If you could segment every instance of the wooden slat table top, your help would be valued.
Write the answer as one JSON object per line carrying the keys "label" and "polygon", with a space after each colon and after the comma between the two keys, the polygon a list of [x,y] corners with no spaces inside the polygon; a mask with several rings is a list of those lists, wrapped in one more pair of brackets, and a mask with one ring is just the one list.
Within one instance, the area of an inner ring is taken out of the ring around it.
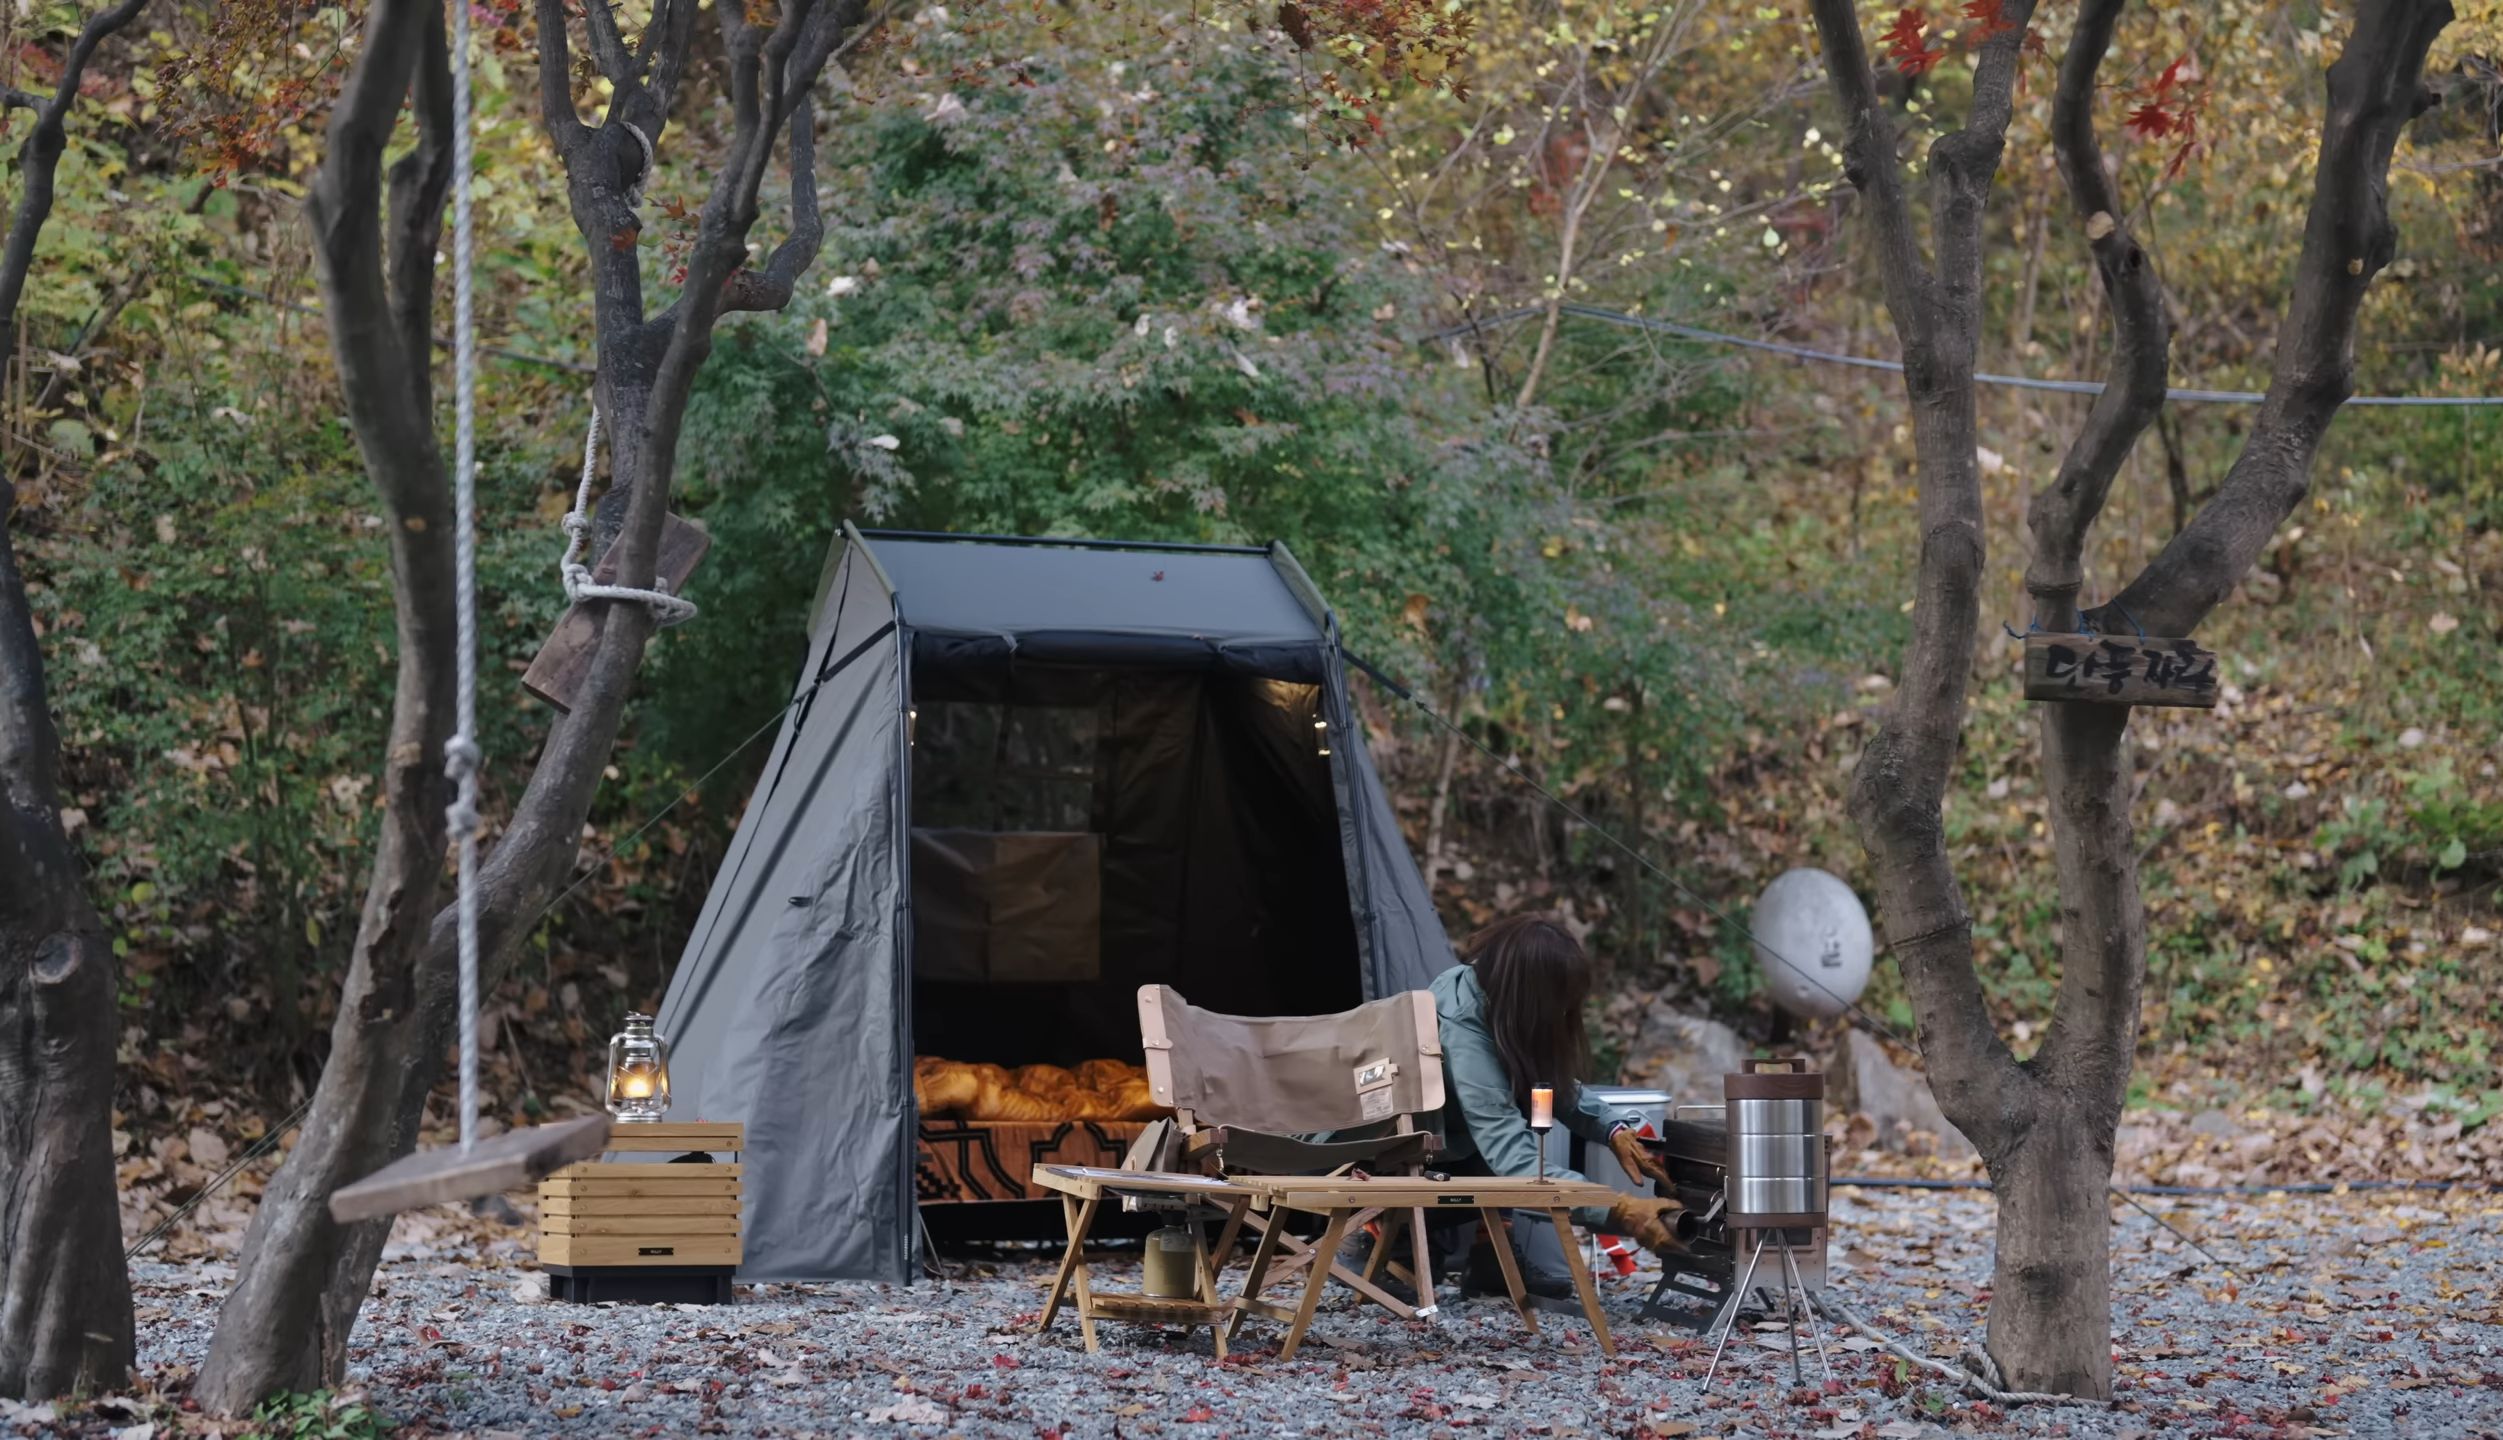
{"label": "wooden slat table top", "polygon": [[1386,1209],[1483,1208],[1549,1210],[1611,1204],[1620,1194],[1610,1186],[1589,1181],[1543,1180],[1532,1177],[1473,1177],[1439,1181],[1403,1176],[1381,1176],[1368,1178],[1236,1176],[1233,1182],[1262,1196],[1272,1206],[1311,1213],[1379,1207]]}
{"label": "wooden slat table top", "polygon": [[1108,1193],[1151,1194],[1213,1199],[1242,1198],[1260,1193],[1228,1179],[1175,1172],[1128,1171],[1104,1167],[1066,1166],[1036,1166],[1031,1173],[1036,1184],[1083,1199],[1097,1199]]}
{"label": "wooden slat table top", "polygon": [[611,1128],[607,1149],[611,1152],[629,1153],[646,1152],[681,1153],[694,1151],[711,1152],[739,1151],[744,1149],[744,1126],[736,1122],[664,1122],[618,1123]]}
{"label": "wooden slat table top", "polygon": [[712,1181],[736,1181],[743,1178],[743,1165],[739,1163],[680,1164],[654,1161],[628,1162],[581,1161],[556,1170],[545,1177],[550,1180]]}

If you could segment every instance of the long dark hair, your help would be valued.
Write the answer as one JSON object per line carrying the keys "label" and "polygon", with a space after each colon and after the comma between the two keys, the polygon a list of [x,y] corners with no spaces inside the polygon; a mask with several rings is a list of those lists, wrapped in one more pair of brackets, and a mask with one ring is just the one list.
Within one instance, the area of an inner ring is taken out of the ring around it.
{"label": "long dark hair", "polygon": [[1553,917],[1526,912],[1493,923],[1468,938],[1461,947],[1464,960],[1472,966],[1484,994],[1486,1020],[1513,1087],[1516,1104],[1526,1110],[1533,1085],[1555,1088],[1559,1109],[1571,1103],[1588,1060],[1584,1008],[1593,983],[1592,964],[1580,944]]}

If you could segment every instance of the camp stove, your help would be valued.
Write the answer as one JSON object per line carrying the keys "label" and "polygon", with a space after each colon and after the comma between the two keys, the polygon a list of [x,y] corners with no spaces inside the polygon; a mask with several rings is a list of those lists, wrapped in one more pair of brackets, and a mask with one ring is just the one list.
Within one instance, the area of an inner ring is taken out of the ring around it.
{"label": "camp stove", "polygon": [[1674,1231],[1687,1252],[1664,1257],[1663,1276],[1644,1305],[1644,1318],[1670,1320],[1706,1334],[1734,1324],[1750,1293],[1766,1287],[1805,1298],[1825,1285],[1828,1218],[1826,1141],[1823,1132],[1824,1079],[1801,1059],[1753,1061],[1746,1071],[1725,1075],[1723,1105],[1677,1105],[1658,1137],[1644,1140],[1669,1175],[1666,1191],[1684,1206]]}

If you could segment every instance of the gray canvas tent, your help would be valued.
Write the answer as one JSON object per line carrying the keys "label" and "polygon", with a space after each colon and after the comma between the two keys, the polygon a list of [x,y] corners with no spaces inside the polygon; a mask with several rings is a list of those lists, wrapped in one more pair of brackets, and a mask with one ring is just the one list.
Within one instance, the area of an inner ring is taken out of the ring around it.
{"label": "gray canvas tent", "polygon": [[1205,1008],[1246,1015],[1326,1013],[1424,984],[1453,957],[1350,710],[1334,616],[1285,547],[1229,548],[852,531],[830,557],[797,696],[666,995],[659,1026],[673,1041],[673,1113],[747,1126],[744,1279],[906,1281],[914,1271],[916,1114],[909,1068],[916,1053],[1010,1065],[1138,1056],[1137,987],[1166,982]]}

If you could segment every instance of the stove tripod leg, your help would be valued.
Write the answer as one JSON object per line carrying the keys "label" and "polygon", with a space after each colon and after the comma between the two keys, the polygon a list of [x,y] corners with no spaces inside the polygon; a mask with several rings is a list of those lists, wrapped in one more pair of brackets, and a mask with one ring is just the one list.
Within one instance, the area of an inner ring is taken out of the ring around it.
{"label": "stove tripod leg", "polygon": [[1708,1392],[1724,1350],[1734,1329],[1744,1298],[1752,1287],[1752,1278],[1762,1250],[1762,1236],[1760,1231],[1749,1231],[1752,1243],[1741,1277],[1726,1300],[1722,1319],[1725,1323],[1704,1380],[1704,1390]]}
{"label": "stove tripod leg", "polygon": [[[1816,1326],[1816,1312],[1805,1289],[1803,1277],[1785,1234],[1780,1234],[1781,1250],[1791,1287],[1795,1288],[1801,1308],[1806,1311],[1809,1334],[1817,1347],[1823,1372],[1829,1383],[1833,1378],[1829,1356],[1820,1333]],[[1793,1333],[1794,1359],[1796,1355],[1796,1337]]]}

